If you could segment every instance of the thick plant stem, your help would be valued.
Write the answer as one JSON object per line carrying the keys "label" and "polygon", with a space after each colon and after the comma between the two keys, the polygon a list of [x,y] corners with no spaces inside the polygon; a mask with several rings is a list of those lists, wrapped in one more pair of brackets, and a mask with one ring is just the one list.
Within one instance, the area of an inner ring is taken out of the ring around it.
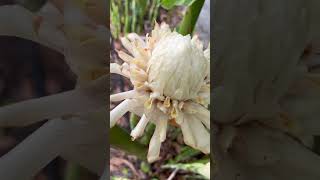
{"label": "thick plant stem", "polygon": [[182,20],[178,30],[179,33],[183,35],[192,34],[193,31],[199,15],[204,4],[205,0],[197,0],[190,6],[188,8],[183,19]]}
{"label": "thick plant stem", "polygon": [[146,159],[147,147],[140,144],[132,141],[130,135],[120,128],[121,127],[114,126],[114,127],[110,129],[109,134],[110,134],[109,139],[110,145],[113,147],[119,148],[125,150],[127,153],[135,155],[139,158],[142,159]]}

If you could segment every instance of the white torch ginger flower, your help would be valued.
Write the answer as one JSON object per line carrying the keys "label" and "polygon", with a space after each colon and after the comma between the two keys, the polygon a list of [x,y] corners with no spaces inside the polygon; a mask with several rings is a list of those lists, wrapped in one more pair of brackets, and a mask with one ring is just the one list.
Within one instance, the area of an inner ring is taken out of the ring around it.
{"label": "white torch ginger flower", "polygon": [[209,50],[203,51],[203,45],[195,36],[191,39],[190,35],[182,36],[176,32],[172,32],[167,24],[156,25],[151,35],[146,35],[145,41],[136,34],[132,33],[126,38],[121,39],[123,46],[129,51],[130,55],[122,51],[117,52],[119,56],[124,62],[121,66],[113,62],[110,67],[110,72],[129,78],[135,89],[129,91],[116,94],[110,96],[110,102],[120,101],[124,100],[110,112],[110,127],[113,127],[119,118],[129,111],[142,117],[136,127],[130,132],[134,140],[142,135],[147,124],[151,121],[156,125],[155,131],[150,141],[148,156],[148,161],[153,162],[159,158],[161,144],[166,138],[166,134],[168,123],[172,122],[180,126],[186,144],[207,154],[210,153],[210,139],[209,135],[210,125],[210,117],[208,108],[210,96],[209,61],[210,57]]}

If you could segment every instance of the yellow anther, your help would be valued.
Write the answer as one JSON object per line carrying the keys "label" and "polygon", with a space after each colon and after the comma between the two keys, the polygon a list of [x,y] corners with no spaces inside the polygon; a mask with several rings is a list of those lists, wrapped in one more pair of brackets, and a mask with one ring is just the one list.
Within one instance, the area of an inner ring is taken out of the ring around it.
{"label": "yellow anther", "polygon": [[144,104],[144,107],[148,109],[151,109],[153,103],[153,99],[149,98]]}
{"label": "yellow anther", "polygon": [[171,104],[170,101],[170,97],[166,97],[164,102],[164,106],[167,108],[169,108]]}

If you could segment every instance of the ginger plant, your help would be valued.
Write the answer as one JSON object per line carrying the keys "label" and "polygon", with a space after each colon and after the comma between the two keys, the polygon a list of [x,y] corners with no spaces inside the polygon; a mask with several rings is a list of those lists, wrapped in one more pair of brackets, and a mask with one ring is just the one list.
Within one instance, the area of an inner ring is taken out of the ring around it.
{"label": "ginger plant", "polygon": [[129,34],[128,38],[122,38],[122,43],[131,54],[131,56],[122,51],[117,54],[125,61],[121,66],[113,62],[110,66],[110,72],[129,78],[135,88],[129,91],[116,94],[110,96],[110,102],[123,101],[110,112],[110,127],[114,126],[117,120],[129,111],[135,113],[141,117],[136,127],[132,130],[131,135],[133,139],[142,136],[146,126],[149,122],[153,122],[156,126],[155,131],[150,141],[148,155],[148,162],[155,162],[159,157],[161,144],[166,138],[166,133],[169,122],[175,123],[181,128],[185,143],[190,146],[201,151],[206,154],[210,153],[210,112],[207,108],[210,103],[210,68],[209,64],[210,55],[209,48],[203,51],[203,45],[195,36],[191,39],[190,35],[184,36],[176,32],[172,32],[167,24],[164,23],[160,25],[156,25],[150,36],[146,35],[146,41],[143,41],[137,34],[133,33]]}

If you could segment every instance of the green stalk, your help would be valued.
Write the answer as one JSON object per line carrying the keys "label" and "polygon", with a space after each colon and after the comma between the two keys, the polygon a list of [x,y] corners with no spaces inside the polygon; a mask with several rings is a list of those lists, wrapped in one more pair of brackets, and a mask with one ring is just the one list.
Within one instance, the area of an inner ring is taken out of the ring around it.
{"label": "green stalk", "polygon": [[125,34],[129,33],[130,31],[130,22],[129,7],[129,0],[125,0],[125,19],[124,30]]}
{"label": "green stalk", "polygon": [[151,22],[153,28],[155,22],[157,18],[160,5],[160,0],[154,0],[155,2],[155,8],[154,6],[155,9],[153,11]]}
{"label": "green stalk", "polygon": [[152,0],[152,2],[148,16],[148,19],[152,21],[153,21],[155,20],[151,18],[153,18],[154,11],[158,0]]}
{"label": "green stalk", "polygon": [[204,4],[205,0],[197,0],[190,6],[189,6],[181,23],[179,27],[178,32],[183,35],[192,34],[196,23],[199,15]]}
{"label": "green stalk", "polygon": [[130,135],[118,126],[115,126],[109,130],[109,141],[111,146],[117,148],[121,149],[125,151],[130,154],[136,155],[139,158],[143,160],[147,159],[146,158],[147,152],[147,147],[140,144],[134,141],[132,141]]}
{"label": "green stalk", "polygon": [[132,17],[131,30],[132,32],[136,32],[137,17],[137,11],[136,2],[137,1],[133,0],[131,5]]}

